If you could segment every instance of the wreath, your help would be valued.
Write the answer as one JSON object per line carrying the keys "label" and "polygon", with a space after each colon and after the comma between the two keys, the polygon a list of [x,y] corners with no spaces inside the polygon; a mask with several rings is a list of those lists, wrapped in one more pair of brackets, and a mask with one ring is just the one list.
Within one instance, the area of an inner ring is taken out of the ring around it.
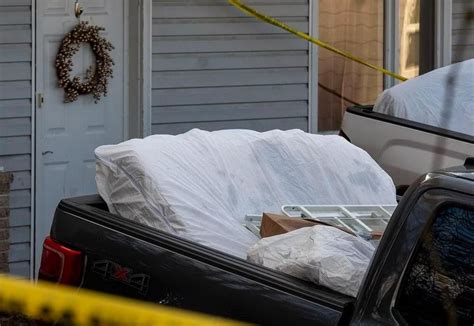
{"label": "wreath", "polygon": [[[110,54],[114,47],[111,43],[104,38],[100,36],[100,32],[106,29],[102,27],[89,25],[87,21],[78,23],[69,33],[67,33],[62,41],[57,55],[55,64],[59,87],[64,89],[65,93],[65,102],[67,103],[76,101],[80,95],[92,94],[96,103],[100,100],[102,96],[107,96],[108,84],[108,79],[113,77],[113,68],[114,62]],[[71,77],[73,63],[72,59],[79,49],[82,43],[89,43],[94,54],[95,58],[95,65],[90,66],[86,71],[86,75],[83,81],[79,76]]]}

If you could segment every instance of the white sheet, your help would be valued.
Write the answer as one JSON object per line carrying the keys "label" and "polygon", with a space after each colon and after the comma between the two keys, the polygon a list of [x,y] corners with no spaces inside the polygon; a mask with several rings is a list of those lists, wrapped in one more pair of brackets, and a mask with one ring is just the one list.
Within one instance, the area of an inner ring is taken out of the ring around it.
{"label": "white sheet", "polygon": [[296,277],[323,285],[341,293],[356,297],[375,249],[369,242],[333,227],[327,226],[316,226],[303,228],[284,234],[262,239],[249,250],[248,255],[249,261],[277,270],[281,271]]}
{"label": "white sheet", "polygon": [[463,62],[438,69],[388,89],[379,96],[374,107],[374,111],[458,132],[474,136],[474,58]]}
{"label": "white sheet", "polygon": [[395,188],[391,179],[370,157],[366,152],[352,145],[339,136],[321,136],[308,134],[298,130],[260,133],[246,130],[231,130],[208,132],[196,129],[178,136],[156,135],[143,139],[135,139],[117,145],[103,146],[96,149],[97,167],[96,179],[99,192],[107,203],[111,211],[122,216],[245,259],[247,249],[259,239],[242,225],[246,214],[269,212],[279,212],[281,205],[290,203],[307,204],[396,204]]}

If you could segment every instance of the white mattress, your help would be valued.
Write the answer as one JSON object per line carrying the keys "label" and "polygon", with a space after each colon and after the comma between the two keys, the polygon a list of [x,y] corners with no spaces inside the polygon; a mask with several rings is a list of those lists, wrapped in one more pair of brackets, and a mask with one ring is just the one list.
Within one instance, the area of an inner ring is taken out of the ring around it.
{"label": "white mattress", "polygon": [[438,69],[388,89],[379,96],[374,107],[374,111],[454,131],[474,136],[474,59],[466,61]]}
{"label": "white mattress", "polygon": [[99,193],[108,204],[110,211],[119,215],[245,259],[247,249],[258,241],[257,237],[243,226],[245,215],[266,212],[279,212],[281,205],[290,203],[330,205],[341,204],[396,204],[395,188],[391,179],[370,157],[366,152],[352,145],[339,136],[321,136],[308,134],[298,130],[260,133],[246,130],[232,130],[209,132],[196,129],[178,136],[156,135],[143,139],[135,139],[117,145],[103,146],[96,149],[97,167],[96,179]]}

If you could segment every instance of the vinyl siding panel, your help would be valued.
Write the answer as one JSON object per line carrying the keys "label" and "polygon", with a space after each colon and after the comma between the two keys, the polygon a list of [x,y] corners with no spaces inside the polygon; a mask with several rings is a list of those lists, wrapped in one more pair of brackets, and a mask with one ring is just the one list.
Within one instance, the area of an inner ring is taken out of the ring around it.
{"label": "vinyl siding panel", "polygon": [[28,117],[26,118],[22,118],[0,119],[0,137],[16,136],[27,135],[31,132],[31,121]]}
{"label": "vinyl siding panel", "polygon": [[[282,30],[280,28],[267,24],[262,25],[262,23],[252,18],[231,18],[225,19],[222,18],[218,19],[203,19],[197,25],[194,20],[168,19],[156,20],[160,22],[153,25],[153,33],[157,35],[166,36],[195,35],[254,35],[255,31],[266,34],[282,34]],[[287,18],[286,21],[296,28],[307,31],[308,29],[308,23],[307,19],[295,18]],[[220,28],[215,28],[217,23]]]}
{"label": "vinyl siding panel", "polygon": [[31,103],[30,99],[21,99],[19,100],[0,100],[0,119],[5,118],[9,118],[30,117],[31,115]]}
{"label": "vinyl siding panel", "polygon": [[0,41],[0,62],[4,63],[27,62],[31,62],[32,52],[31,43],[19,44],[2,44]]}
{"label": "vinyl siding panel", "polygon": [[4,82],[5,81],[14,81],[31,80],[31,65],[27,62],[22,62],[20,63],[0,63],[0,81]]}
{"label": "vinyl siding panel", "polygon": [[[29,154],[23,155],[7,155],[1,154],[4,156],[0,156],[0,166],[2,166],[3,167],[5,171],[9,171],[9,172],[30,170],[31,168],[31,158]],[[1,145],[1,140],[0,143]]]}
{"label": "vinyl siding panel", "polygon": [[[30,235],[30,227],[28,226],[23,226],[19,227],[11,227],[10,230],[10,241],[14,244],[18,244],[29,243]],[[15,256],[11,258],[15,259]]]}
{"label": "vinyl siding panel", "polygon": [[31,0],[0,0],[0,167],[14,175],[14,180],[11,186],[10,203],[10,247],[9,258],[10,272],[15,275],[29,277],[30,259],[31,165],[31,129],[32,53]]}
{"label": "vinyl siding panel", "polygon": [[6,44],[18,44],[31,43],[31,25],[0,25],[0,42]]}
{"label": "vinyl siding panel", "polygon": [[9,263],[10,273],[18,276],[28,278],[30,274],[30,266],[29,259],[28,261],[14,262]]}
{"label": "vinyl siding panel", "polygon": [[453,6],[452,11],[453,15],[452,24],[452,62],[454,63],[474,58],[474,20],[471,13],[471,19],[469,19],[468,12],[474,12],[474,2],[471,0],[453,0]]}
{"label": "vinyl siding panel", "polygon": [[[10,252],[10,256],[9,263],[26,262],[30,261],[30,244],[28,243],[22,243],[20,244],[11,244]],[[27,277],[29,275],[19,275]]]}
{"label": "vinyl siding panel", "polygon": [[[271,51],[255,53],[256,52],[225,52],[177,54],[153,54],[153,68],[155,72],[174,71],[234,69],[251,69],[274,68],[287,68],[298,67],[307,68],[309,58],[306,50],[298,51]],[[155,77],[159,73],[154,73]]]}
{"label": "vinyl siding panel", "polygon": [[[193,0],[189,1],[185,0],[154,0],[153,15],[153,19],[166,18],[164,19],[177,18],[184,19],[188,18],[192,19],[201,18],[237,18],[242,16],[237,14],[234,8],[225,2],[214,0]],[[262,11],[271,16],[280,16],[301,17],[308,13],[309,9],[309,5],[308,1],[302,0],[277,0],[273,1],[257,0],[252,0],[245,3],[251,5],[257,10]]]}
{"label": "vinyl siding panel", "polygon": [[26,25],[31,23],[31,14],[29,6],[9,6],[4,8],[0,13],[0,25]]}
{"label": "vinyl siding panel", "polygon": [[0,166],[3,166],[3,159],[8,159],[3,157],[4,156],[16,155],[23,154],[31,154],[31,138],[28,136],[23,136],[21,137],[0,137],[0,153],[2,154],[2,158],[0,158]]}
{"label": "vinyl siding panel", "polygon": [[26,226],[30,225],[30,220],[31,218],[30,213],[31,213],[29,208],[21,208],[17,209],[11,209],[10,212],[10,226],[13,227]]}
{"label": "vinyl siding panel", "polygon": [[12,190],[10,194],[10,209],[25,208],[29,208],[30,206],[31,194],[29,190]]}
{"label": "vinyl siding panel", "polygon": [[166,37],[153,37],[153,53],[161,54],[162,53],[196,53],[230,52],[241,51],[245,52],[264,51],[277,51],[300,50],[307,50],[308,46],[306,42],[291,35],[239,35],[235,36],[206,36],[192,37],[188,36]]}
{"label": "vinyl siding panel", "polygon": [[[195,0],[187,1],[153,0],[153,17],[152,112],[152,133],[178,134],[196,128],[215,130],[231,128],[242,128],[263,131],[273,129],[308,129],[308,70],[309,60],[307,43],[273,26],[262,23],[241,13],[226,2],[215,0]],[[268,14],[272,15],[301,30],[308,32],[309,12],[309,2],[305,0],[288,1],[280,0],[272,1],[254,0],[247,3]]]}
{"label": "vinyl siding panel", "polygon": [[[152,120],[152,124],[165,123],[196,122],[206,121],[207,117],[211,116],[214,121],[241,120],[264,119],[269,116],[276,118],[306,117],[307,113],[307,101],[289,101],[285,102],[281,101],[279,102],[258,102],[259,109],[255,111],[255,103],[217,104],[194,105],[172,106],[164,106],[158,107],[153,111]],[[198,110],[201,114],[199,115],[192,114]]]}
{"label": "vinyl siding panel", "polygon": [[251,100],[252,103],[264,102],[273,101],[288,101],[302,99],[307,101],[308,95],[308,90],[307,85],[303,84],[297,85],[285,85],[245,86],[223,87],[195,88],[185,88],[163,89],[153,90],[152,97],[153,102],[159,106],[203,104],[235,103],[247,103]]}
{"label": "vinyl siding panel", "polygon": [[153,75],[153,84],[162,89],[171,88],[176,88],[217,87],[221,87],[222,85],[231,86],[242,86],[242,80],[251,81],[252,85],[305,84],[308,79],[308,73],[306,68],[283,68],[279,69],[260,69],[220,70],[212,71],[208,70],[190,71],[168,71]]}

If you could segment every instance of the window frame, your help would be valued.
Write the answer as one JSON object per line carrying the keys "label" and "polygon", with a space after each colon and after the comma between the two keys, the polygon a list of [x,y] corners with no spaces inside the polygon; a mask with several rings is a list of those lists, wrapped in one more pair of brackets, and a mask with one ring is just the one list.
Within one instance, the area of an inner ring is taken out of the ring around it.
{"label": "window frame", "polygon": [[434,68],[439,68],[451,64],[452,60],[452,0],[434,0],[435,2],[434,34],[435,34],[434,40],[435,42],[434,46],[435,50],[434,57]]}
{"label": "window frame", "polygon": [[473,210],[474,206],[470,205],[464,201],[460,201],[450,200],[443,203],[439,205],[432,211],[424,228],[415,246],[410,254],[408,261],[403,270],[399,279],[391,302],[390,309],[392,315],[395,321],[396,321],[401,325],[410,325],[405,319],[397,307],[397,303],[399,303],[401,299],[400,297],[401,295],[402,285],[406,283],[417,256],[426,234],[432,230],[434,224],[440,212],[446,209],[451,208],[459,208],[469,210]]}
{"label": "window frame", "polygon": [[[445,66],[451,63],[451,40],[452,0],[420,0],[420,74]],[[399,15],[400,17],[400,0],[384,0],[383,47],[383,62],[384,68],[396,73],[400,73],[400,40],[398,32],[400,28]],[[313,63],[310,75],[311,84],[310,91],[311,106],[310,119],[311,132],[316,133],[320,132],[318,124],[318,119],[319,111],[317,105],[319,92],[319,88],[314,86],[318,83],[318,71],[317,62],[318,50],[316,46],[311,45],[312,56],[310,56]],[[318,27],[317,16],[319,13],[319,1],[315,0],[310,2],[311,7],[311,16],[312,36],[318,37]],[[383,91],[396,85],[401,82],[394,78],[384,74],[383,81]],[[336,132],[337,130],[327,132]]]}
{"label": "window frame", "polygon": [[[400,42],[398,35],[399,27],[399,16],[400,4],[399,0],[384,0],[384,31],[383,33],[384,37],[383,41],[384,51],[384,68],[399,74],[399,66],[398,64],[400,60],[399,56]],[[383,88],[386,89],[395,86],[398,82],[396,79],[387,75],[384,75],[384,79]]]}

